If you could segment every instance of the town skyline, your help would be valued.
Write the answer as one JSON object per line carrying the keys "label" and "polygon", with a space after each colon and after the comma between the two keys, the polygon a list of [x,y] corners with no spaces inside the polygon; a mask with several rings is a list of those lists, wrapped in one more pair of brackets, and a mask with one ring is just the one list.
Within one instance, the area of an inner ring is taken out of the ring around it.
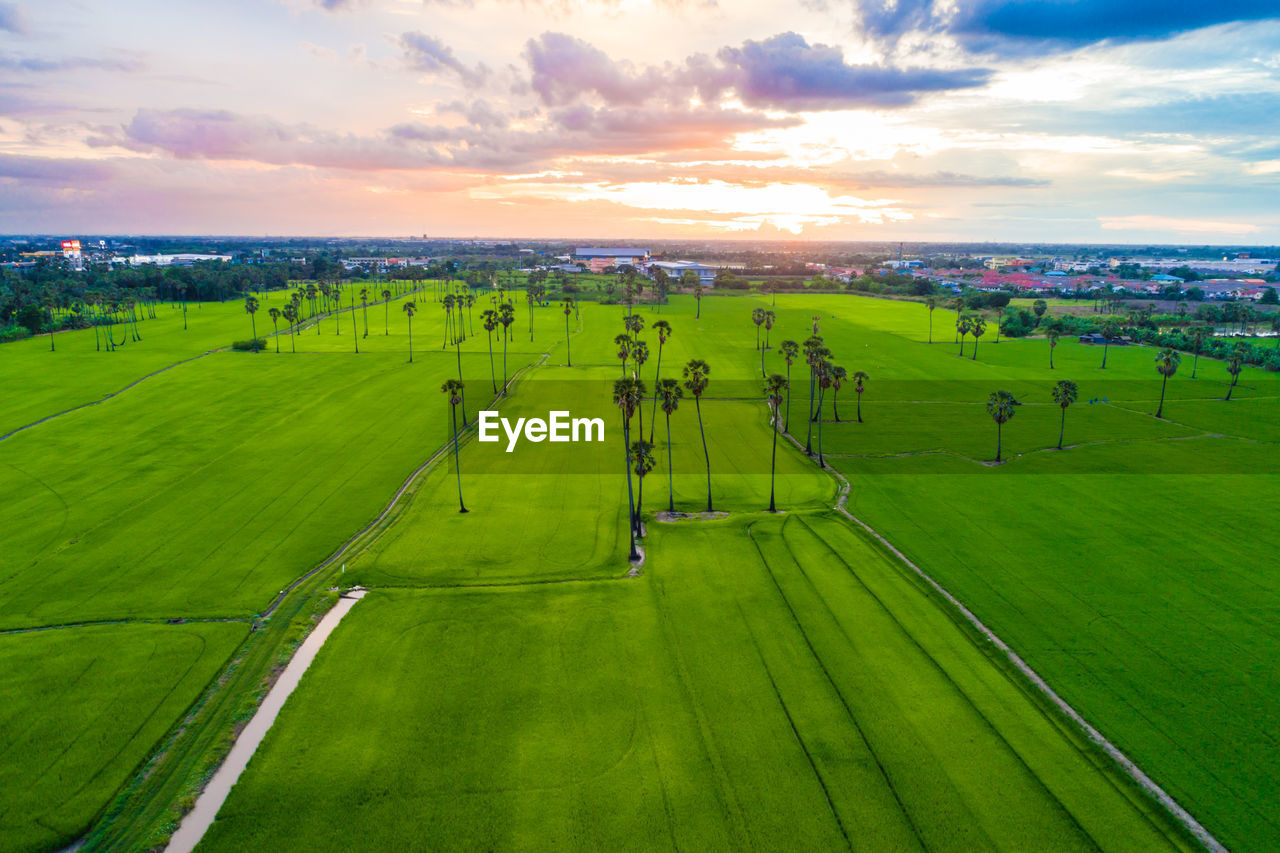
{"label": "town skyline", "polygon": [[1271,202],[1280,168],[1271,115],[1280,97],[1280,22],[1269,4],[1243,1],[1154,13],[1144,4],[975,2],[946,8],[933,2],[753,4],[751,16],[729,4],[665,2],[448,3],[395,0],[198,4],[144,2],[126,21],[104,3],[0,2],[0,230],[7,233],[368,236],[425,233],[440,239],[524,233],[526,239],[714,239],[795,242],[928,242],[1263,246],[1280,242],[1280,218]]}

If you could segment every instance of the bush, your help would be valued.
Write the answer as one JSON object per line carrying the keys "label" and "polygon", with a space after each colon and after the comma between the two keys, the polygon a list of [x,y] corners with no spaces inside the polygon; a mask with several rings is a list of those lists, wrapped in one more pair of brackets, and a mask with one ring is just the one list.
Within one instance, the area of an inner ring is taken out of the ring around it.
{"label": "bush", "polygon": [[0,327],[0,343],[13,341],[32,336],[30,331],[27,327],[16,324],[7,326]]}
{"label": "bush", "polygon": [[252,340],[233,341],[232,345],[232,349],[236,351],[260,351],[265,349],[267,345],[267,339],[259,338]]}

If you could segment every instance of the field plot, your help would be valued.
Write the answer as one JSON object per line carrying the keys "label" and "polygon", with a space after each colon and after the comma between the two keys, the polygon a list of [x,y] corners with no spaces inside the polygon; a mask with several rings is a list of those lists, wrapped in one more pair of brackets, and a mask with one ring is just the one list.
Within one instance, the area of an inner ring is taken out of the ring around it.
{"label": "field plot", "polygon": [[288,843],[315,849],[384,849],[412,836],[452,849],[639,848],[762,849],[1163,849],[1176,846],[1153,815],[1045,716],[943,615],[878,554],[825,515],[758,516],[707,525],[654,525],[649,571],[641,578],[486,588],[373,592],[344,623],[288,705],[200,849],[260,850]]}
{"label": "field plot", "polygon": [[71,843],[151,750],[154,743],[197,696],[249,630],[241,623],[191,623],[183,625],[112,625],[0,635],[0,754],[6,758],[0,765],[0,851],[51,849]]}

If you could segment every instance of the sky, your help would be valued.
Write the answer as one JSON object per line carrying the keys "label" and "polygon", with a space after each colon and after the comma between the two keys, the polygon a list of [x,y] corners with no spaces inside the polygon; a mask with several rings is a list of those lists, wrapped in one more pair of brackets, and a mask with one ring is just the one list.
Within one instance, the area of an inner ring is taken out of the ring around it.
{"label": "sky", "polygon": [[1280,3],[1271,0],[301,0],[0,0],[0,232],[575,238],[1038,241],[1280,245]]}

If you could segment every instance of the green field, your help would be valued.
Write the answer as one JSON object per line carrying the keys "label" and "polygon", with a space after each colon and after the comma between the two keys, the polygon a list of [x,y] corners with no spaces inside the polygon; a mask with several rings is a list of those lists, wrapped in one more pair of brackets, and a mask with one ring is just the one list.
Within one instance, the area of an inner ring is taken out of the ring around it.
{"label": "green field", "polygon": [[[557,303],[529,311],[519,293],[506,371],[518,379],[497,407],[505,417],[543,417],[554,408],[606,420],[605,444],[481,444],[468,432],[459,456],[468,514],[460,514],[442,382],[463,368],[469,419],[493,397],[482,294],[469,319],[476,332],[456,350],[444,347],[443,315],[428,289],[413,321],[414,363],[400,305],[369,307],[370,337],[353,340],[350,313],[281,340],[282,354],[215,352],[150,377],[111,399],[52,418],[0,442],[0,514],[11,559],[0,581],[0,630],[116,620],[130,624],[0,636],[0,655],[17,638],[62,636],[69,662],[98,651],[89,631],[191,632],[171,618],[235,619],[195,664],[171,651],[134,688],[176,698],[120,708],[134,752],[78,733],[117,695],[111,681],[86,680],[62,705],[69,768],[113,767],[83,786],[41,795],[55,822],[0,785],[1,851],[40,850],[73,840],[93,821],[232,652],[255,619],[287,588],[377,518],[412,472],[440,453],[383,520],[336,564],[284,598],[297,612],[333,581],[372,588],[330,640],[238,784],[200,849],[388,848],[418,837],[449,848],[612,847],[1123,850],[1195,846],[953,612],[858,528],[831,512],[839,483],[784,440],[777,459],[778,516],[768,515],[770,436],[750,309],[773,304],[769,297],[704,298],[698,321],[691,296],[637,310],[676,329],[661,355],[665,377],[696,356],[713,366],[702,414],[711,448],[712,501],[728,518],[658,522],[668,491],[664,423],[655,432],[657,469],[644,480],[645,566],[629,572],[619,413],[610,400],[623,307],[583,302],[569,329]],[[1274,746],[1278,583],[1267,567],[1277,544],[1277,377],[1247,368],[1228,404],[1224,366],[1205,358],[1191,381],[1189,358],[1169,384],[1163,420],[1152,417],[1161,388],[1149,348],[1112,347],[1103,372],[1100,349],[1063,339],[1052,356],[1044,339],[968,342],[961,360],[946,309],[934,312],[932,346],[924,305],[845,296],[779,295],[766,370],[785,372],[777,344],[807,337],[815,317],[837,363],[870,374],[858,424],[852,385],[823,407],[821,450],[852,485],[847,508],[941,582],[1233,851],[1280,846],[1280,750]],[[56,354],[24,341],[0,374],[30,392],[15,426],[94,400],[162,367],[249,335],[246,315],[231,305],[207,307],[207,336],[140,357],[172,315],[118,354],[92,353],[92,331],[60,334]],[[137,781],[113,807],[87,849],[127,849],[162,836],[204,764],[194,761],[167,783]],[[672,416],[672,490],[677,510],[704,509],[707,488],[693,400]],[[996,432],[983,403],[999,387],[1024,403],[1003,430],[1005,465],[993,466]],[[802,359],[791,370],[790,432],[805,443],[809,375]],[[68,669],[31,664],[3,684],[13,695],[69,680]],[[53,392],[33,381],[41,358],[57,359],[79,347],[88,353]],[[191,723],[188,743],[211,744],[231,729],[232,710]],[[1057,451],[1060,413],[1048,392],[1063,377],[1081,386]],[[275,658],[267,657],[224,687],[231,694],[258,686]],[[649,328],[644,380],[652,386],[658,343]]]}

